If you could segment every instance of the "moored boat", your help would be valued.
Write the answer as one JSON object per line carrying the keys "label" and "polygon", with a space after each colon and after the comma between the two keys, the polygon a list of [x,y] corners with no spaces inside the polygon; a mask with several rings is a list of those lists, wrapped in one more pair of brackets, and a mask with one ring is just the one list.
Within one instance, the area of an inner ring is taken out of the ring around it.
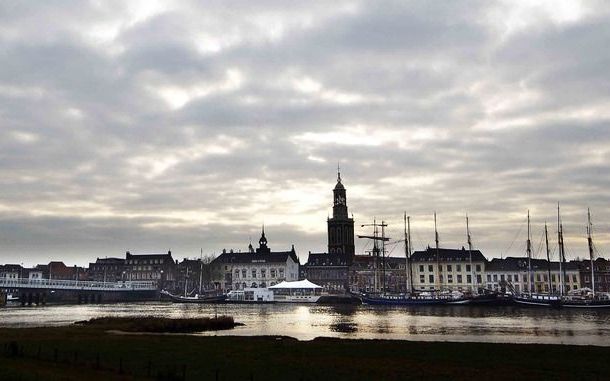
{"label": "moored boat", "polygon": [[159,293],[170,298],[171,301],[177,303],[221,303],[225,301],[227,297],[226,294],[212,295],[205,295],[185,296],[181,296],[172,294],[165,290],[163,290]]}
{"label": "moored boat", "polygon": [[592,236],[592,226],[590,209],[587,212],[587,236],[589,255],[591,276],[591,288],[585,288],[578,290],[571,290],[562,300],[561,307],[570,308],[610,308],[610,294],[603,292],[596,292],[595,287],[595,273],[594,248]]}
{"label": "moored boat", "polygon": [[546,294],[522,294],[520,295],[516,295],[512,297],[512,301],[517,304],[525,306],[536,307],[546,307],[559,308],[561,305],[561,299],[559,296]]}
{"label": "moored boat", "polygon": [[226,303],[249,304],[262,304],[275,303],[273,290],[272,291],[267,288],[248,288],[241,290],[235,290],[231,291],[227,294]]}

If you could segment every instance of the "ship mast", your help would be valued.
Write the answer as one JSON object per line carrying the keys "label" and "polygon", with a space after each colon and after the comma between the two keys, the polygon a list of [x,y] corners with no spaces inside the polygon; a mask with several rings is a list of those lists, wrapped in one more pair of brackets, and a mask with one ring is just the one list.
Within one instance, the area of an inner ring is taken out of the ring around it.
{"label": "ship mast", "polygon": [[410,217],[406,215],[406,211],[404,214],[405,231],[404,229],[405,243],[405,247],[406,269],[406,276],[407,282],[406,287],[408,292],[411,293],[413,292],[413,281],[412,276],[411,257],[411,253],[410,230]]}
{"label": "ship mast", "polygon": [[562,224],[560,216],[560,209],[559,204],[557,209],[558,213],[557,215],[558,227],[558,237],[559,253],[560,285],[560,296],[563,296],[565,291],[564,286],[565,288],[565,268],[564,264],[565,258],[563,236],[563,231]]}
{"label": "ship mast", "polygon": [[199,295],[203,294],[202,293],[202,289],[203,273],[203,251],[201,247],[200,258],[200,268],[199,287]]}
{"label": "ship mast", "polygon": [[[385,265],[385,242],[390,240],[385,236],[385,232],[384,228],[388,226],[382,220],[382,224],[377,224],[375,218],[372,224],[362,224],[361,227],[365,227],[369,226],[373,227],[373,236],[361,235],[356,236],[360,238],[370,239],[373,240],[374,272],[375,270],[374,283],[374,288],[375,292],[378,292],[379,284],[380,283],[378,278],[379,276],[378,272],[379,262],[379,252],[380,250],[377,241],[382,241],[382,246],[384,253],[384,267]],[[378,228],[382,226],[382,237],[379,237],[379,233]],[[385,269],[383,270],[384,276],[383,286],[385,291]]]}
{"label": "ship mast", "polygon": [[594,275],[595,277],[594,268],[594,258],[593,243],[591,235],[592,233],[592,225],[591,220],[590,209],[588,209],[588,224],[587,226],[588,244],[590,258],[591,274],[591,281],[593,297],[595,298],[595,280]]}
{"label": "ship mast", "polygon": [[467,214],[466,217],[466,226],[467,238],[469,257],[469,262],[471,270],[471,274],[472,292],[478,291],[476,286],[475,273],[472,260],[472,244],[470,232],[469,227],[469,219]]}
{"label": "ship mast", "polygon": [[382,238],[382,266],[383,266],[382,270],[383,282],[382,281],[383,288],[383,292],[385,295],[386,289],[386,260],[385,253],[386,255],[385,242],[385,227],[387,226],[383,220],[382,220],[381,224]]}
{"label": "ship mast", "polygon": [[434,283],[439,285],[439,290],[443,291],[442,290],[442,283],[440,279],[441,279],[441,272],[439,258],[439,237],[437,229],[437,221],[436,212],[434,212],[434,217],[435,239],[435,244],[436,262],[437,276]]}
{"label": "ship mast", "polygon": [[533,283],[531,260],[531,249],[530,228],[530,214],[528,209],[527,220],[527,246],[528,268],[528,272],[529,294],[531,299],[532,293],[532,289]]}
{"label": "ship mast", "polygon": [[545,221],[545,234],[546,252],[548,267],[548,290],[549,296],[552,292],[552,285],[551,268],[550,253],[549,248],[548,231],[547,224]]}

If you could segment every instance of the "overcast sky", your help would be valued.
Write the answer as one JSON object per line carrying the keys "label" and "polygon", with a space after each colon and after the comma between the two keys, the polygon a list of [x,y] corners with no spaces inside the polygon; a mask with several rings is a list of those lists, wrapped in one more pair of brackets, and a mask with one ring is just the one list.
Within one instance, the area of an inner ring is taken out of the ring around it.
{"label": "overcast sky", "polygon": [[[52,1],[38,2],[0,1],[0,261],[31,265],[59,258],[69,264],[85,264],[99,257],[172,250],[177,260],[229,249],[246,250],[250,239],[257,242],[263,222],[272,250],[288,250],[293,243],[303,264],[309,251],[326,251],[326,219],[331,210],[338,161],[359,235],[369,233],[359,225],[385,219],[392,240],[402,239],[402,211],[411,215],[415,250],[434,244],[432,212],[437,211],[441,247],[460,247],[466,244],[464,217],[469,214],[474,245],[488,257],[524,255],[527,209],[532,212],[532,238],[536,256],[543,256],[539,246],[545,219],[550,222],[552,252],[556,253],[556,206],[561,202],[568,257],[587,255],[585,231],[587,206],[592,209],[596,246],[607,257],[610,246],[610,3],[606,1],[408,1],[386,2],[330,1],[315,2],[289,1]],[[404,254],[401,244],[394,244],[392,255]],[[367,243],[358,241],[357,253],[367,250]]]}

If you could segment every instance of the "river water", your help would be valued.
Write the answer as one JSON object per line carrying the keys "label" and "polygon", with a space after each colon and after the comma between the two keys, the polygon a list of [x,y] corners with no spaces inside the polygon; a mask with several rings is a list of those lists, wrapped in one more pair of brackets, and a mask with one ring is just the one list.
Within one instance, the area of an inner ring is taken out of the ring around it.
{"label": "river water", "polygon": [[171,317],[207,317],[216,315],[229,315],[245,325],[232,330],[202,333],[201,335],[276,335],[289,336],[302,340],[310,340],[316,337],[361,338],[368,339],[400,339],[422,341],[450,341],[565,344],[610,346],[610,311],[558,310],[516,307],[428,306],[407,307],[353,306],[331,306],[292,304],[238,305],[178,304],[158,302],[145,302],[141,303],[86,305],[53,305],[34,307],[8,306],[0,309],[0,327],[31,327],[68,325],[80,320],[104,316],[132,316],[141,315]]}

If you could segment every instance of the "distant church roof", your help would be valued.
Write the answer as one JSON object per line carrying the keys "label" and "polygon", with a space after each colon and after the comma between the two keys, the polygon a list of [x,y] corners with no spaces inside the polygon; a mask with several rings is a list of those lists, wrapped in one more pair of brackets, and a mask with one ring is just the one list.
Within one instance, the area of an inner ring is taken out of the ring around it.
{"label": "distant church roof", "polygon": [[290,258],[296,263],[300,263],[293,244],[291,251],[273,252],[267,245],[268,242],[264,231],[264,227],[263,225],[261,236],[259,240],[259,246],[255,251],[250,243],[248,252],[243,253],[239,252],[224,252],[218,257],[214,259],[214,263],[264,263],[275,263],[286,262]]}

